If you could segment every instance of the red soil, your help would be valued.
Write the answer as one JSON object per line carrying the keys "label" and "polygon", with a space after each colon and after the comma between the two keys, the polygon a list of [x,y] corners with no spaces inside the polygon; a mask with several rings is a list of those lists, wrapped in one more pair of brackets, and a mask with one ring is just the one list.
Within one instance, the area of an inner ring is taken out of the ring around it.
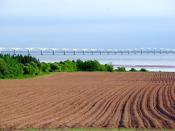
{"label": "red soil", "polygon": [[20,129],[23,128],[47,128],[70,127],[111,127],[116,128],[120,127],[131,128],[175,128],[175,73],[59,73],[50,77],[46,77],[34,79],[16,80],[0,80],[0,128]]}

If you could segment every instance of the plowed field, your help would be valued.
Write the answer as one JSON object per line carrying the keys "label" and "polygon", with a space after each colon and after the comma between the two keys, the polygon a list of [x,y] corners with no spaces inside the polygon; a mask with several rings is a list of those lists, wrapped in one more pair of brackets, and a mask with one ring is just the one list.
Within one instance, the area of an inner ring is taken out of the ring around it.
{"label": "plowed field", "polygon": [[100,127],[119,128],[117,127],[132,128],[175,128],[175,73],[59,73],[52,76],[34,79],[12,80],[0,80],[0,128],[20,129],[25,128],[50,128],[71,127],[86,128],[93,127],[97,128]]}

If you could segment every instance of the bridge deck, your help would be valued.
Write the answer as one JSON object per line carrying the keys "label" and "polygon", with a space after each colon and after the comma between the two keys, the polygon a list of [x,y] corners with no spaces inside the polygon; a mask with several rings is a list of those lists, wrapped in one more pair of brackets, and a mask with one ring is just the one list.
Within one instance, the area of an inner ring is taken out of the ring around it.
{"label": "bridge deck", "polygon": [[90,54],[94,55],[93,54],[105,55],[103,54],[175,54],[175,49],[65,49],[47,48],[0,48],[0,54],[10,54],[14,55],[19,54],[29,54],[27,55],[36,54],[44,55],[46,54],[57,55],[55,54],[72,55],[81,54],[83,55]]}

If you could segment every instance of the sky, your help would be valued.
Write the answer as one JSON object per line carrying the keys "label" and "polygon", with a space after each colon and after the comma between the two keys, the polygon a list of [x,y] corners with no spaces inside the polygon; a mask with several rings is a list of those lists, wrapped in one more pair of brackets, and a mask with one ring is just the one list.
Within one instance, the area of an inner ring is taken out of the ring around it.
{"label": "sky", "polygon": [[23,48],[30,47],[57,48],[175,48],[175,0],[26,0],[0,0],[0,47],[19,47]]}

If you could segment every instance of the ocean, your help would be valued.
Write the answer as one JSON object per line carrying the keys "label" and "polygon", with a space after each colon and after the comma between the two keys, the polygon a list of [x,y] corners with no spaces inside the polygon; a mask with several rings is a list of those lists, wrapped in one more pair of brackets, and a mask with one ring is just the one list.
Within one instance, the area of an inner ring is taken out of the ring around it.
{"label": "ocean", "polygon": [[41,61],[42,62],[58,62],[68,60],[75,60],[80,59],[84,61],[87,60],[98,60],[100,63],[105,64],[110,64],[114,65],[115,68],[123,66],[128,70],[133,67],[134,68],[138,69],[145,68],[150,71],[160,71],[171,72],[175,72],[175,54],[105,54],[101,55],[97,54],[88,54],[84,55],[80,54],[72,55],[74,54],[69,54],[65,55],[61,54],[53,55],[48,54],[44,55],[32,55]]}

